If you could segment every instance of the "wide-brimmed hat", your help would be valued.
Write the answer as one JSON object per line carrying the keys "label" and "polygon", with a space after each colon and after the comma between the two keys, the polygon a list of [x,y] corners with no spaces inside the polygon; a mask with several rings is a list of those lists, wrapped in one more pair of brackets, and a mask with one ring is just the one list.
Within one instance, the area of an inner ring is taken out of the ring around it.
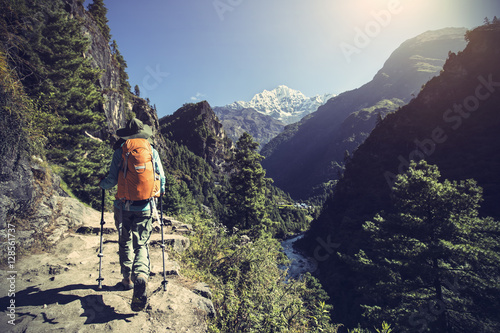
{"label": "wide-brimmed hat", "polygon": [[121,128],[116,131],[116,135],[126,140],[136,138],[142,138],[147,139],[153,135],[151,126],[145,125],[140,119],[134,118],[127,122],[126,127]]}

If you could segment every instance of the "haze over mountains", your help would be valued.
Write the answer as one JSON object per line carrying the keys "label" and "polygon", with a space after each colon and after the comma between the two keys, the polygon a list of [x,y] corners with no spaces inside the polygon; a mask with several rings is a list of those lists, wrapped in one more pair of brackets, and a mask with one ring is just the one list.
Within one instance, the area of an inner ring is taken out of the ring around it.
{"label": "haze over mountains", "polygon": [[295,198],[306,198],[324,191],[323,186],[338,178],[343,169],[344,159],[347,153],[352,153],[366,138],[375,125],[378,118],[382,118],[388,113],[396,110],[416,96],[425,83],[440,72],[450,52],[462,51],[466,44],[464,37],[466,28],[447,28],[439,30],[426,32],[405,42],[393,52],[382,68],[371,81],[359,88],[345,92],[331,99],[324,105],[319,107],[317,111],[305,117],[300,121],[287,127],[284,131],[265,146],[261,152],[266,158],[263,162],[264,167],[277,186],[288,192]]}
{"label": "haze over mountains", "polygon": [[[296,90],[283,86],[257,94],[248,102],[239,101],[225,106],[212,108],[228,136],[235,142],[244,132],[249,132],[260,145],[261,153],[265,158],[262,163],[269,177],[273,179],[276,185],[298,199],[325,197],[344,170],[345,161],[368,136],[375,126],[388,114],[394,112],[417,96],[422,87],[433,77],[440,73],[449,54],[463,50],[466,44],[464,37],[466,28],[446,28],[434,31],[428,31],[405,42],[395,50],[372,80],[361,87],[338,95],[328,95],[308,97]],[[294,119],[301,121],[285,125]]]}
{"label": "haze over mountains", "polygon": [[214,111],[220,121],[223,124],[224,130],[235,143],[244,132],[251,134],[255,141],[260,143],[259,150],[272,139],[284,130],[285,124],[280,121],[269,116],[258,112],[254,109],[248,108],[237,111],[222,107],[215,107]]}

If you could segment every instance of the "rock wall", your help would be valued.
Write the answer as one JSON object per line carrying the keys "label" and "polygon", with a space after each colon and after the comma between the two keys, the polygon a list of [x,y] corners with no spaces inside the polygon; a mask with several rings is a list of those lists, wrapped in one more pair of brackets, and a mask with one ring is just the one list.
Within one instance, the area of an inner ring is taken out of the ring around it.
{"label": "rock wall", "polygon": [[159,131],[159,122],[156,111],[149,104],[145,99],[137,97],[131,93],[123,92],[120,81],[120,72],[119,65],[113,55],[108,41],[102,34],[97,25],[91,16],[77,0],[66,0],[72,15],[81,18],[84,24],[82,28],[85,35],[89,38],[91,43],[88,51],[85,56],[91,57],[93,65],[103,71],[99,82],[102,89],[105,101],[101,107],[105,114],[107,119],[106,129],[95,135],[103,139],[111,137],[113,142],[116,138],[115,134],[117,129],[121,128],[125,125],[129,115],[134,115],[146,124],[152,127],[155,134],[153,140],[156,146],[162,149],[167,149],[165,142],[160,135],[156,135]]}
{"label": "rock wall", "polygon": [[93,66],[102,70],[102,74],[99,81],[104,95],[105,101],[102,107],[106,115],[107,121],[107,129],[99,135],[102,138],[115,133],[118,128],[123,127],[127,119],[127,113],[132,110],[132,105],[127,100],[127,96],[121,91],[120,82],[120,72],[118,64],[114,58],[108,41],[102,34],[97,25],[91,16],[77,0],[65,0],[68,12],[74,17],[82,18],[83,24],[82,28],[85,36],[89,38],[90,42],[90,46],[85,56],[91,57]]}

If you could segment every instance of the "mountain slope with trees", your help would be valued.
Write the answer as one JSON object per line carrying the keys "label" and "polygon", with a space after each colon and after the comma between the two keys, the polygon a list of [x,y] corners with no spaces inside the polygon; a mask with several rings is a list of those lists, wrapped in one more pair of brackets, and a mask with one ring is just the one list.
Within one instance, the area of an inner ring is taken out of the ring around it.
{"label": "mountain slope with trees", "polygon": [[[349,160],[344,174],[336,187],[335,192],[327,201],[320,216],[314,221],[302,245],[312,254],[318,247],[317,239],[327,237],[329,244],[336,244],[319,263],[321,280],[333,300],[337,315],[347,326],[354,327],[359,322],[369,325],[374,317],[381,318],[390,314],[389,309],[400,307],[402,317],[395,319],[403,327],[416,330],[407,317],[413,315],[412,320],[428,323],[423,331],[428,331],[437,325],[445,325],[443,316],[454,319],[445,320],[450,329],[434,328],[438,332],[494,332],[499,324],[493,313],[495,308],[490,308],[488,294],[497,295],[499,271],[495,261],[498,257],[498,222],[491,222],[490,217],[499,220],[500,178],[497,171],[500,167],[500,119],[498,107],[500,103],[500,66],[497,60],[500,53],[500,25],[489,24],[467,32],[466,37],[468,44],[462,53],[450,54],[441,74],[428,82],[418,96],[407,105],[379,122],[370,135]],[[433,171],[421,182],[404,190],[401,175],[407,171],[411,161],[422,159],[438,167],[441,178]],[[449,286],[440,295],[437,281],[442,288],[448,270],[456,270],[457,283],[468,286],[451,296]],[[448,179],[451,183],[436,184],[435,192],[443,198],[421,197],[416,209],[406,205],[428,187],[425,182],[434,182]],[[428,310],[430,301],[444,300],[446,306],[440,310],[438,319],[423,318],[419,306]],[[414,294],[409,294],[407,300],[393,298],[384,287],[412,289],[411,280],[416,282]],[[434,268],[441,271],[434,282],[427,270],[417,266],[425,261],[432,267],[435,258]],[[383,238],[388,241],[392,236],[407,242],[415,240],[411,245],[402,243],[383,249]],[[448,218],[433,212],[432,207],[440,202]],[[451,184],[463,193],[458,197],[446,195]],[[477,248],[479,239],[484,239],[484,246],[491,249]],[[406,192],[405,202],[397,198],[402,190]],[[488,279],[497,279],[496,285],[489,286]],[[425,282],[430,289],[422,294]],[[482,199],[478,198],[479,188],[482,188]],[[461,204],[462,200],[467,200],[469,206]],[[474,179],[475,185],[466,179]]]}
{"label": "mountain slope with trees", "polygon": [[160,133],[166,138],[170,140],[184,145],[191,151],[211,165],[215,171],[221,171],[223,163],[227,157],[232,146],[232,142],[226,135],[222,124],[220,123],[208,102],[204,101],[203,102],[186,104],[171,115],[166,116],[160,119]]}
{"label": "mountain slope with trees", "polygon": [[[382,68],[370,82],[357,89],[345,92],[331,99],[314,113],[306,117],[298,123],[287,126],[284,132],[270,142],[263,148],[262,153],[266,158],[263,162],[264,167],[277,186],[288,192],[295,198],[307,198],[317,193],[314,189],[318,187],[320,194],[322,185],[338,178],[343,169],[346,151],[351,153],[364,138],[368,128],[366,124],[374,124],[378,116],[382,117],[408,102],[420,91],[422,85],[440,72],[447,56],[450,51],[461,51],[465,45],[463,28],[448,28],[435,31],[429,31],[405,42],[393,52]],[[365,122],[362,118],[356,120],[360,125],[359,129],[355,125],[356,138],[352,140],[342,136],[342,128],[353,125],[353,117],[361,117],[352,114],[364,109],[373,107],[387,99],[386,106],[368,116],[374,120]]]}
{"label": "mountain slope with trees", "polygon": [[223,107],[215,107],[214,111],[223,125],[225,130],[230,138],[235,142],[239,139],[243,133],[248,132],[259,144],[259,150],[267,143],[276,136],[283,131],[285,127],[284,123],[268,115],[262,114],[251,108],[246,108],[238,111]]}

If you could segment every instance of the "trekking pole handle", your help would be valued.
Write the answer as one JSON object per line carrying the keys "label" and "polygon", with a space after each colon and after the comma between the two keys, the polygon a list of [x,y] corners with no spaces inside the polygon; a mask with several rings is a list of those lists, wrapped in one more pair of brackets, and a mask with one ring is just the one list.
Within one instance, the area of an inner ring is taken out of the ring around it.
{"label": "trekking pole handle", "polygon": [[[162,208],[163,205],[162,204],[163,193],[160,193],[159,201],[160,213],[160,219],[162,220],[163,211]],[[161,224],[163,224],[163,221],[160,221]]]}
{"label": "trekking pole handle", "polygon": [[102,203],[101,208],[101,219],[102,221],[104,220],[104,216],[105,200],[105,191],[106,190],[102,189],[102,196],[101,205]]}
{"label": "trekking pole handle", "polygon": [[105,189],[102,189],[102,193],[101,208],[101,226],[105,224],[104,218],[105,204]]}

